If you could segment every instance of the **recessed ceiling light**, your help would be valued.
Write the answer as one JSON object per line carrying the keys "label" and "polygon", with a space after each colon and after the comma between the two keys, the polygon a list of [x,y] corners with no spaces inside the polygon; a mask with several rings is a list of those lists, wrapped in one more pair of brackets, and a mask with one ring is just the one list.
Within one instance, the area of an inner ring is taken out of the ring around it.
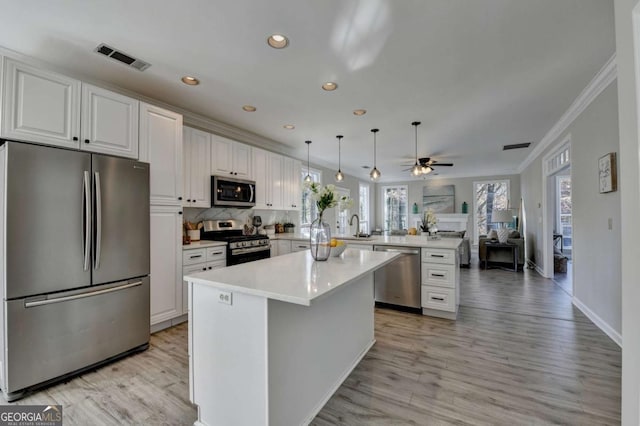
{"label": "recessed ceiling light", "polygon": [[295,129],[295,126],[291,124],[285,124],[287,125],[283,125],[283,129],[284,128],[288,130],[292,130]]}
{"label": "recessed ceiling light", "polygon": [[332,91],[336,90],[338,86],[337,83],[333,82],[327,82],[323,84],[322,87],[325,91]]}
{"label": "recessed ceiling light", "polygon": [[185,76],[181,78],[181,81],[185,84],[195,86],[200,84],[200,80],[192,76]]}
{"label": "recessed ceiling light", "polygon": [[245,105],[241,108],[245,111],[248,112],[254,112],[258,109],[254,106],[249,105]]}
{"label": "recessed ceiling light", "polygon": [[353,114],[357,116],[361,116],[365,114],[366,114],[367,111],[364,109],[357,109],[353,111]]}
{"label": "recessed ceiling light", "polygon": [[269,45],[270,46],[277,49],[282,49],[288,46],[289,42],[286,36],[279,34],[274,34],[269,37],[268,37],[267,41]]}

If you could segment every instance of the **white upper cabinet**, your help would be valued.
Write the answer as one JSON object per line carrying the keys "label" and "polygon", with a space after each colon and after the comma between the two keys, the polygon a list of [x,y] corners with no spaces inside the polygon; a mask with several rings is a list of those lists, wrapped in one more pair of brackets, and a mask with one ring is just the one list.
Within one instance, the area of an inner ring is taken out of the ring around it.
{"label": "white upper cabinet", "polygon": [[140,109],[140,160],[150,163],[150,192],[151,204],[162,205],[182,205],[183,179],[182,163],[183,145],[182,115],[141,102]]}
{"label": "white upper cabinet", "polygon": [[138,158],[138,112],[139,104],[137,100],[75,80],[57,73],[40,69],[6,58],[4,65],[3,89],[4,93],[1,135],[5,138],[20,140],[134,158]]}
{"label": "white upper cabinet", "polygon": [[138,138],[139,102],[132,98],[90,85],[82,83],[81,149],[99,153],[116,155],[133,158],[138,158]]}
{"label": "white upper cabinet", "polygon": [[240,178],[249,179],[254,178],[252,171],[251,147],[247,145],[216,135],[211,135],[211,174],[221,176],[232,176]]}
{"label": "white upper cabinet", "polygon": [[184,183],[183,206],[190,207],[202,207],[207,208],[211,207],[210,198],[211,176],[210,166],[211,134],[192,128],[184,127],[183,137],[184,139],[184,150],[183,154],[184,158]]}
{"label": "white upper cabinet", "polygon": [[4,64],[2,126],[1,132],[2,138],[30,141],[70,148],[80,148],[80,104],[81,82],[56,73],[42,70],[5,58]]}
{"label": "white upper cabinet", "polygon": [[283,195],[284,199],[283,206],[284,210],[300,210],[302,196],[301,189],[301,161],[288,157],[284,157],[284,186]]}
{"label": "white upper cabinet", "polygon": [[256,209],[266,209],[283,210],[283,164],[284,160],[283,156],[259,149],[253,148],[253,158],[254,178],[256,182]]}

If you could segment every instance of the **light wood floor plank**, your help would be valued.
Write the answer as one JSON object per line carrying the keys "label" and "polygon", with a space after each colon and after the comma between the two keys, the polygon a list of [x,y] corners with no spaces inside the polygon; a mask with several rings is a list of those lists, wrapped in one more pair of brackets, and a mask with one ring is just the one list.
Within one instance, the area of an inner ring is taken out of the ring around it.
{"label": "light wood floor plank", "polygon": [[[313,421],[312,425],[436,425],[614,425],[620,423],[621,349],[571,304],[571,297],[553,282],[528,271],[516,273],[494,269],[485,271],[474,267],[462,270],[461,306],[457,322],[384,309],[375,309],[377,342]],[[63,404],[65,425],[126,425],[192,425],[198,416],[188,399],[187,324],[182,324],[152,336],[150,349],[34,394],[22,400],[18,404]]]}

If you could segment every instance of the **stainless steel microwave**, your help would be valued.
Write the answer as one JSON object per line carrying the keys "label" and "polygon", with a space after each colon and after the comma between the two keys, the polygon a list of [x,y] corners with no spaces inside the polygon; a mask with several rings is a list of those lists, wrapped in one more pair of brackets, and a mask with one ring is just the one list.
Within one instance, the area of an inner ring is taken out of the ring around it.
{"label": "stainless steel microwave", "polygon": [[234,207],[249,208],[255,206],[255,181],[219,176],[211,176],[211,201],[212,207]]}

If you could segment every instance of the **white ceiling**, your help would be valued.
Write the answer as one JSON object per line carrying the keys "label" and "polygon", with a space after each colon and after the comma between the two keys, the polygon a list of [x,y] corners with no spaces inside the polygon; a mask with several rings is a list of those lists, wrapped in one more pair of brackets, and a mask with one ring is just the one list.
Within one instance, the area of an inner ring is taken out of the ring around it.
{"label": "white ceiling", "polygon": [[[420,120],[418,155],[456,163],[453,168],[439,168],[440,176],[482,175],[512,172],[532,149],[502,152],[501,145],[540,140],[615,51],[613,0],[278,0],[262,1],[89,0],[1,1],[0,45],[166,102],[225,122],[293,147],[301,158],[306,158],[305,139],[312,139],[311,158],[322,165],[337,165],[337,134],[343,134],[343,170],[364,177],[369,173],[360,166],[373,164],[371,127],[378,127],[378,165],[384,181],[409,180],[401,165],[414,158],[413,120]],[[130,69],[94,53],[93,48],[103,42],[153,64],[145,73]],[[288,35],[291,46],[282,50],[271,49],[265,39],[274,32]],[[189,74],[201,78],[201,86],[189,87],[180,82],[180,77]],[[334,92],[324,92],[320,86],[324,81],[336,81],[340,87]],[[240,107],[246,104],[256,105],[258,112],[246,113]],[[366,116],[355,117],[352,109],[367,108]],[[297,126],[292,132],[281,127],[289,122]]]}

